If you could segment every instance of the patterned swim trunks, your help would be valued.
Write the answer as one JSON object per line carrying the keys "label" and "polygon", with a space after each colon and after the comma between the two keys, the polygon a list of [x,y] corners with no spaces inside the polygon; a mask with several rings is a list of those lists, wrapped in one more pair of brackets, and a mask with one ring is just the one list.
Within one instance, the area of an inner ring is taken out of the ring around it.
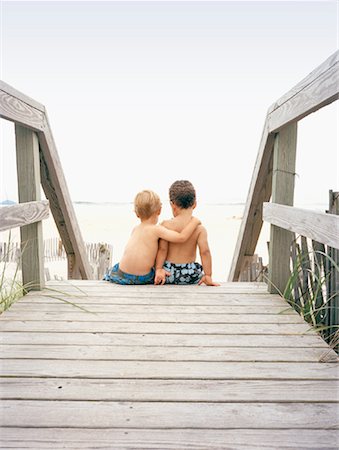
{"label": "patterned swim trunks", "polygon": [[183,264],[175,264],[168,261],[165,261],[163,268],[167,271],[171,273],[171,275],[166,277],[166,284],[197,284],[203,276],[204,274],[201,264],[195,262]]}
{"label": "patterned swim trunks", "polygon": [[103,279],[103,280],[118,284],[125,285],[136,285],[153,284],[154,280],[155,272],[153,268],[148,274],[144,275],[135,275],[126,273],[120,270],[118,262],[112,268],[108,270]]}

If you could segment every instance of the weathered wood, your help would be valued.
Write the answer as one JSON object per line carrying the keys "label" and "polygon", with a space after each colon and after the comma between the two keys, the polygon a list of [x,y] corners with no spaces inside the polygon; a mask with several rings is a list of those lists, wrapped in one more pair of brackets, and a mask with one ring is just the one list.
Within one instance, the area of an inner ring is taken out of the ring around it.
{"label": "weathered wood", "polygon": [[339,248],[339,217],[333,214],[328,214],[281,205],[270,203],[264,203],[264,220],[279,227],[292,231],[301,235],[333,247]]}
{"label": "weathered wood", "polygon": [[85,247],[78,223],[75,215],[74,208],[69,193],[67,185],[62,169],[61,164],[46,113],[46,127],[43,132],[39,133],[39,140],[42,157],[41,164],[42,185],[46,196],[50,202],[50,207],[57,227],[63,242],[69,261],[69,267],[68,274],[69,278],[93,278],[92,270],[88,261]]}
{"label": "weathered wood", "polygon": [[[167,316],[167,314],[196,314],[201,313],[207,315],[216,315],[225,313],[225,306],[221,305],[177,305],[160,305],[154,304],[142,305],[117,304],[93,303],[85,308],[93,313],[106,313],[110,315],[118,313],[126,313],[135,314],[160,313]],[[71,305],[56,301],[53,303],[38,303],[40,304],[19,301],[13,304],[10,309],[3,318],[5,319],[13,312],[21,315],[21,317],[25,317],[26,313],[40,312],[45,313],[56,313],[60,314],[67,313],[79,314],[79,309]],[[278,314],[285,316],[294,316],[298,314],[284,303],[280,306],[270,305],[259,305],[227,306],[227,316],[238,315],[246,316],[255,315],[274,316]]]}
{"label": "weathered wood", "polygon": [[315,333],[307,323],[289,324],[269,324],[265,323],[258,325],[259,324],[243,323],[238,324],[232,323],[175,323],[147,323],[109,322],[95,322],[85,321],[81,322],[61,321],[54,321],[48,322],[13,320],[9,321],[1,320],[1,329],[4,331],[24,331],[37,332],[41,331],[52,332],[81,332],[83,331],[95,333],[128,333],[133,326],[133,332],[145,334],[163,333],[170,334],[245,334],[249,335],[262,334],[276,335],[274,334],[293,335],[299,335],[305,333]]}
{"label": "weathered wood", "polygon": [[268,133],[268,124],[265,122],[264,128],[254,169],[241,224],[233,257],[230,272],[228,277],[228,281],[236,281],[238,280],[245,256],[253,256],[256,246],[262,227],[262,203],[270,200],[272,185],[272,167],[273,161],[272,157],[274,141],[274,135]]}
{"label": "weathered wood", "polygon": [[0,90],[4,91],[5,92],[9,95],[23,102],[39,111],[43,113],[45,112],[45,106],[23,93],[17,90],[8,84],[1,80],[0,81]]}
{"label": "weathered wood", "polygon": [[[287,205],[293,205],[294,193],[294,187],[296,156],[297,134],[297,124],[293,123],[283,128],[275,137],[273,160],[272,195],[272,203]],[[272,293],[283,293],[290,276],[290,249],[294,236],[292,232],[279,228],[272,224],[270,232],[269,258],[268,279],[268,290]]]}
{"label": "weathered wood", "polygon": [[[89,347],[66,345],[24,345],[16,346],[3,344],[1,347],[1,355],[0,360],[9,358],[22,359],[90,360],[123,361],[207,361],[224,362],[228,361],[255,362],[312,362],[320,359],[325,356],[324,348],[281,348],[278,353],[276,348],[271,348],[257,347],[255,354],[252,348],[224,347],[182,347],[176,346],[168,347],[165,353],[162,346],[121,346],[98,346],[92,345]],[[338,357],[332,349],[326,356],[326,362],[339,362]]]}
{"label": "weathered wood", "polygon": [[37,422],[42,427],[66,427],[71,423],[73,427],[126,427],[147,427],[164,429],[171,428],[209,428],[220,429],[243,428],[262,428],[264,422],[266,428],[305,428],[309,429],[318,428],[336,429],[338,425],[337,420],[337,405],[326,403],[315,404],[303,403],[212,403],[194,403],[166,402],[162,403],[146,402],[101,402],[91,401],[90,405],[84,401],[73,402],[65,401],[60,402],[44,401],[2,400],[6,412],[2,419],[2,426],[34,426]]}
{"label": "weathered wood", "polygon": [[306,85],[297,93],[292,92],[288,99],[286,98],[272,111],[268,114],[269,132],[275,132],[292,122],[300,120],[310,114],[338,99],[339,90],[338,85],[339,74],[338,51],[334,56],[336,57],[332,64],[329,68],[323,70],[316,78]]}
{"label": "weathered wood", "polygon": [[[16,144],[17,167],[18,187],[19,202],[22,203],[41,200],[40,187],[39,148],[37,135],[32,131],[26,128],[16,124],[15,128]],[[22,278],[26,291],[43,289],[44,281],[43,248],[42,225],[40,222],[20,227],[21,243],[21,254]]]}
{"label": "weathered wood", "polygon": [[[327,258],[326,265],[327,263],[327,272],[329,275],[327,282],[328,299],[330,299],[327,305],[326,324],[328,328],[326,331],[326,335],[329,342],[331,342],[339,353],[339,277],[339,273],[338,269],[339,265],[339,246],[333,246],[337,248],[331,248],[331,246],[327,248],[327,253],[331,259],[331,261]],[[339,219],[339,192],[334,192],[330,189],[329,194],[329,208],[328,212]],[[339,240],[339,225],[337,229],[338,235],[338,242]]]}
{"label": "weathered wood", "polygon": [[127,361],[107,361],[99,360],[92,364],[85,360],[72,360],[34,359],[25,360],[21,359],[6,359],[6,364],[0,365],[0,377],[44,377],[52,378],[56,377],[69,378],[132,378],[171,379],[175,378],[186,379],[283,379],[322,380],[339,380],[339,365],[333,363],[305,362],[301,364],[293,362],[286,363],[270,362],[203,362],[193,361],[189,362],[181,361]]}
{"label": "weathered wood", "polygon": [[161,449],[166,450],[174,449],[187,450],[219,450],[224,449],[241,450],[245,449],[258,450],[290,450],[294,449],[335,450],[338,446],[338,430],[318,429],[297,429],[249,429],[233,430],[225,429],[221,430],[215,429],[169,429],[163,430],[157,429],[124,428],[86,428],[24,428],[16,427],[12,428],[2,427],[0,448],[11,449],[58,449],[62,448],[70,450],[79,449],[93,449],[94,444],[96,449],[125,450],[140,449],[157,450]]}
{"label": "weathered wood", "polygon": [[156,313],[152,312],[140,313],[135,313],[129,312],[123,313],[119,312],[111,313],[106,312],[100,313],[78,311],[74,311],[54,312],[30,312],[9,310],[2,318],[3,321],[11,321],[15,320],[28,321],[54,321],[58,322],[63,321],[91,322],[134,323],[190,323],[213,324],[300,324],[304,324],[303,319],[297,314],[268,314],[264,315],[258,314],[250,314],[248,317],[244,308],[243,314],[226,314],[221,313],[215,314],[195,313]]}
{"label": "weathered wood", "polygon": [[0,231],[8,230],[13,228],[31,224],[41,221],[45,219],[49,216],[49,201],[34,201],[11,206],[0,207]]}
{"label": "weathered wood", "polygon": [[2,399],[27,400],[90,400],[113,401],[151,401],[220,402],[279,402],[283,403],[296,402],[326,402],[333,403],[339,401],[339,393],[336,380],[327,381],[319,380],[294,380],[171,380],[161,379],[157,380],[147,379],[134,380],[124,379],[75,379],[53,378],[42,379],[30,378],[9,378],[0,380],[0,394]]}
{"label": "weathered wood", "polygon": [[6,92],[3,82],[0,85],[0,117],[7,120],[12,121],[20,125],[31,129],[35,131],[41,131],[44,127],[44,114],[41,110],[37,109],[33,106],[15,96],[12,95]]}
{"label": "weathered wood", "polygon": [[38,344],[77,345],[88,346],[95,345],[99,346],[120,345],[164,346],[164,352],[166,348],[174,346],[203,347],[249,347],[255,352],[257,348],[262,347],[295,348],[322,348],[328,351],[328,346],[324,340],[318,335],[313,334],[291,335],[257,335],[203,334],[164,334],[118,333],[67,332],[67,335],[63,332],[3,332],[0,334],[1,344],[23,344],[38,345]]}
{"label": "weathered wood", "polygon": [[248,194],[242,221],[228,279],[232,281],[238,280],[244,256],[253,256],[262,226],[262,203],[268,201],[271,195],[272,157],[274,133],[284,126],[297,121],[318,109],[338,99],[339,86],[337,82],[338,76],[338,58],[339,52],[337,51],[296,86],[273,105],[268,111],[264,126],[263,132]]}
{"label": "weathered wood", "polygon": [[[192,287],[160,288],[156,286],[127,286],[116,289],[111,284],[76,281],[70,284],[72,293],[78,297],[65,293],[58,299],[47,298],[48,288],[37,294],[31,293],[0,317],[1,331],[0,398],[5,418],[3,429],[27,430],[25,434],[5,434],[4,448],[60,448],[82,448],[80,433],[100,427],[102,440],[106,429],[113,434],[123,426],[125,434],[120,438],[121,448],[185,448],[187,441],[183,441],[182,433],[189,429],[201,434],[199,440],[190,440],[189,448],[211,448],[209,429],[213,431],[214,448],[225,448],[225,441],[218,433],[228,430],[230,442],[247,430],[274,433],[307,426],[313,441],[322,437],[313,431],[335,426],[338,400],[339,365],[332,362],[336,356],[316,333],[303,334],[304,324],[281,323],[287,320],[301,320],[279,296],[265,293],[249,282],[245,290],[223,286],[214,290]],[[95,315],[83,312],[61,302],[79,298],[102,313]],[[95,432],[82,443],[89,448],[98,447],[119,448],[117,443],[97,441]],[[237,323],[247,317],[244,313],[248,307],[253,320],[274,320],[276,324]],[[150,427],[157,433],[163,428],[165,446],[149,434]],[[136,426],[141,434],[132,442],[127,439]],[[61,436],[66,426],[75,435]],[[58,442],[54,437],[54,427],[59,427]],[[33,426],[36,433],[50,432],[44,439],[43,434],[32,434]],[[63,332],[53,332],[61,323]],[[11,323],[13,331],[3,331]],[[51,283],[51,287],[58,290],[58,283]],[[65,283],[60,286],[67,291],[69,286]],[[254,448],[251,438],[246,445]],[[278,313],[285,309],[293,314]],[[280,439],[274,441],[275,450]]]}
{"label": "weathered wood", "polygon": [[61,166],[59,158],[51,131],[46,111],[43,106],[3,82],[0,85],[0,117],[13,121],[17,124],[22,125],[38,132],[39,141],[41,153],[41,181],[47,198],[49,199],[51,210],[69,258],[69,277],[93,278],[92,271],[87,258],[84,245]]}

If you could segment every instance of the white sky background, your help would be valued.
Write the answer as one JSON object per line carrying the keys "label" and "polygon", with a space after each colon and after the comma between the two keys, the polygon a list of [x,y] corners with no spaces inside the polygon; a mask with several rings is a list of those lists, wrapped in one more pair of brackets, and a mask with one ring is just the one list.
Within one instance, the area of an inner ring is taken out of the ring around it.
{"label": "white sky background", "polygon": [[[333,53],[338,48],[338,1],[274,2],[29,2],[1,1],[1,79],[46,106],[72,199],[76,201],[132,201],[137,191],[147,188],[153,189],[166,199],[169,185],[176,179],[189,179],[196,185],[199,201],[211,203],[245,202],[267,110],[269,106]],[[296,192],[296,202],[327,203],[329,189],[339,190],[338,171],[338,105],[333,104],[301,122],[299,128]],[[6,198],[17,199],[13,124],[1,120],[1,175],[0,200]]]}

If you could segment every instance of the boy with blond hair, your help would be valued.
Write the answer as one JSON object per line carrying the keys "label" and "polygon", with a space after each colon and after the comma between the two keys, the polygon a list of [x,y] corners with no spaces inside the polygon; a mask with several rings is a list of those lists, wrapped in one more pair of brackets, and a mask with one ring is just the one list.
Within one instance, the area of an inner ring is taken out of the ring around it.
{"label": "boy with blond hair", "polygon": [[[211,286],[219,286],[212,279],[212,260],[207,238],[207,230],[200,224],[184,243],[174,242],[169,242],[163,239],[160,240],[159,247],[156,259],[156,269],[155,284],[205,284]],[[196,194],[192,183],[186,180],[178,180],[172,184],[169,190],[169,194],[171,206],[174,218],[161,223],[170,230],[181,232],[191,220],[193,211],[196,206]],[[197,247],[199,248],[201,263],[196,262],[196,253]]]}
{"label": "boy with blond hair", "polygon": [[105,275],[104,280],[119,284],[153,284],[155,274],[154,267],[158,246],[159,238],[174,243],[183,243],[188,239],[200,223],[199,219],[192,217],[188,220],[186,225],[180,232],[168,229],[161,225],[157,225],[162,206],[158,195],[152,191],[148,190],[144,190],[136,195],[134,202],[135,213],[141,222],[133,230],[130,238],[125,248],[123,256],[120,262],[114,265]]}

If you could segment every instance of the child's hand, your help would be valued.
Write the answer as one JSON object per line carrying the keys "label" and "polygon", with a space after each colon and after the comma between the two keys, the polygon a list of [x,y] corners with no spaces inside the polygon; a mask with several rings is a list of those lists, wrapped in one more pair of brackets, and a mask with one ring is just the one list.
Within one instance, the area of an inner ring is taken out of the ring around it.
{"label": "child's hand", "polygon": [[156,285],[161,285],[165,284],[166,278],[166,276],[170,276],[171,275],[170,272],[166,271],[166,270],[162,268],[160,269],[156,269],[156,271],[154,283]]}
{"label": "child's hand", "polygon": [[198,285],[206,284],[208,286],[220,286],[220,284],[213,281],[211,277],[211,276],[204,275],[199,282]]}

